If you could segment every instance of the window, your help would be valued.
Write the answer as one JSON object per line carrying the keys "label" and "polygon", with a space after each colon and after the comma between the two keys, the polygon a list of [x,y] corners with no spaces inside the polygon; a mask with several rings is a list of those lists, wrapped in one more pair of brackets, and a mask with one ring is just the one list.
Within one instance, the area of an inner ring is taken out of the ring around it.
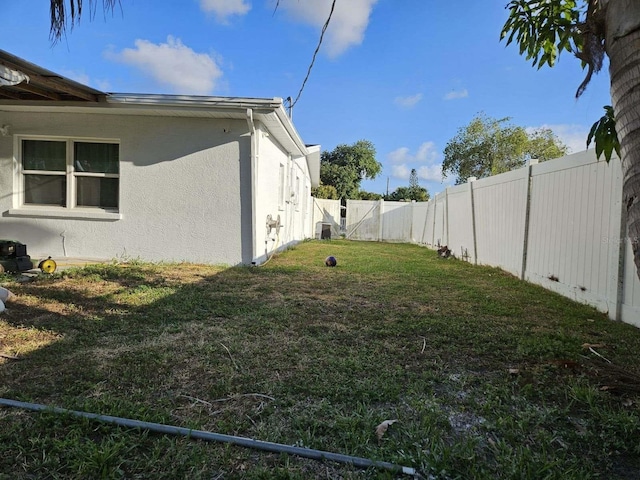
{"label": "window", "polygon": [[38,139],[21,139],[21,175],[24,190],[22,201],[24,205],[50,206],[70,208],[98,208],[115,211],[118,207],[119,187],[119,144],[102,141],[84,141],[73,139],[42,140]]}

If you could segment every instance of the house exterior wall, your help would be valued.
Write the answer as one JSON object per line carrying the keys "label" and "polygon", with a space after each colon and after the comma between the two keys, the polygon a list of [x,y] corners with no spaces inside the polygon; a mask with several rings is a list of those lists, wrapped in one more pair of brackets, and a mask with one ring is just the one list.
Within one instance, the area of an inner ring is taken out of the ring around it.
{"label": "house exterior wall", "polygon": [[75,257],[139,259],[151,261],[183,261],[228,264],[250,263],[252,259],[250,135],[245,121],[213,119],[67,113],[18,113],[0,111],[0,124],[11,124],[12,136],[0,137],[0,166],[3,172],[15,171],[17,159],[13,157],[21,135],[117,140],[120,145],[119,216],[82,215],[57,217],[52,209],[33,215],[16,203],[14,192],[19,185],[19,177],[3,174],[0,178],[0,238],[14,239],[27,244],[30,256]]}
{"label": "house exterior wall", "polygon": [[[256,263],[263,263],[274,251],[279,250],[312,236],[311,219],[312,210],[311,183],[310,176],[305,157],[293,158],[269,133],[262,125],[258,124],[256,129],[257,163],[255,183],[256,207]],[[267,216],[273,221],[280,219],[280,229],[273,228],[267,229]]]}

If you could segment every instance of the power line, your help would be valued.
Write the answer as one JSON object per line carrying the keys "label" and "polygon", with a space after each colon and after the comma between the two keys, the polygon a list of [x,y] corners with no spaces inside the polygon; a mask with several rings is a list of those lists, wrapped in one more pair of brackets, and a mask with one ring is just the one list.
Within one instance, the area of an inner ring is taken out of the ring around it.
{"label": "power line", "polygon": [[324,24],[322,29],[318,44],[313,55],[312,60],[310,64],[305,78],[297,95],[295,100],[290,103],[290,109],[292,109],[298,101],[309,78],[310,74],[315,62],[316,57],[320,49],[323,39],[325,33],[328,27],[334,11],[337,0],[333,0],[328,18]]}

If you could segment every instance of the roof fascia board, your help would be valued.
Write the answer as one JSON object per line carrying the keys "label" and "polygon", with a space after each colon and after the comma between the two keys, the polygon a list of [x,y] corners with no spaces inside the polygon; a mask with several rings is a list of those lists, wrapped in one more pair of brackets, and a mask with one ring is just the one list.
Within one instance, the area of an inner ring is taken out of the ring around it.
{"label": "roof fascia board", "polygon": [[112,94],[107,95],[107,103],[115,105],[124,106],[128,105],[135,106],[152,106],[158,108],[192,108],[205,109],[220,108],[241,109],[244,111],[249,108],[255,111],[262,109],[273,110],[282,104],[282,100],[278,98],[269,99],[257,98],[233,97],[197,96],[183,95],[165,95],[143,94]]}
{"label": "roof fascia board", "polygon": [[306,146],[295,128],[290,117],[286,112],[281,101],[280,107],[275,110],[275,112],[278,118],[283,127],[287,132],[290,137],[296,144],[300,150],[301,155],[307,155],[307,150]]}
{"label": "roof fascia board", "polygon": [[317,187],[320,181],[320,146],[316,145],[309,147],[303,142],[291,119],[285,110],[282,104],[279,108],[275,110],[275,115],[276,114],[282,127],[286,130],[288,136],[295,144],[300,153],[300,155],[305,157],[309,174],[312,182],[312,186]]}
{"label": "roof fascia board", "polygon": [[85,113],[145,115],[162,116],[162,111],[171,112],[180,112],[187,117],[191,113],[210,111],[238,114],[238,118],[244,118],[247,109],[251,109],[256,120],[260,121],[283,145],[287,145],[292,155],[296,157],[307,156],[309,152],[286,112],[281,99],[277,97],[272,99],[232,97],[213,97],[174,95],[135,94],[108,94],[105,102],[90,104],[79,104],[75,102],[19,101],[6,100],[0,102],[0,111],[9,111]]}
{"label": "roof fascia board", "polygon": [[268,131],[277,139],[280,144],[286,147],[291,155],[295,158],[306,156],[307,153],[306,148],[295,131],[292,132],[276,113],[272,111],[268,113],[254,113],[254,116],[264,127]]}
{"label": "roof fascia board", "polygon": [[306,156],[312,184],[313,187],[318,187],[320,184],[320,173],[321,153],[321,149],[320,145],[308,145],[307,147],[308,155]]}

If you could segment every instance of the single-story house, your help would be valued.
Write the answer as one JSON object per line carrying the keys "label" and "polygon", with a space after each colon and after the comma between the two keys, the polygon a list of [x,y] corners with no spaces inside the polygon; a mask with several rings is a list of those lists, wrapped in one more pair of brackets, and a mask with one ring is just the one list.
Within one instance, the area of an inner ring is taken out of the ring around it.
{"label": "single-story house", "polygon": [[311,187],[319,185],[320,147],[303,143],[284,107],[282,99],[105,93],[83,85],[0,50],[0,238],[20,241],[27,245],[30,256],[76,257],[154,261],[181,261],[231,265],[263,263],[274,251],[313,236]]}

